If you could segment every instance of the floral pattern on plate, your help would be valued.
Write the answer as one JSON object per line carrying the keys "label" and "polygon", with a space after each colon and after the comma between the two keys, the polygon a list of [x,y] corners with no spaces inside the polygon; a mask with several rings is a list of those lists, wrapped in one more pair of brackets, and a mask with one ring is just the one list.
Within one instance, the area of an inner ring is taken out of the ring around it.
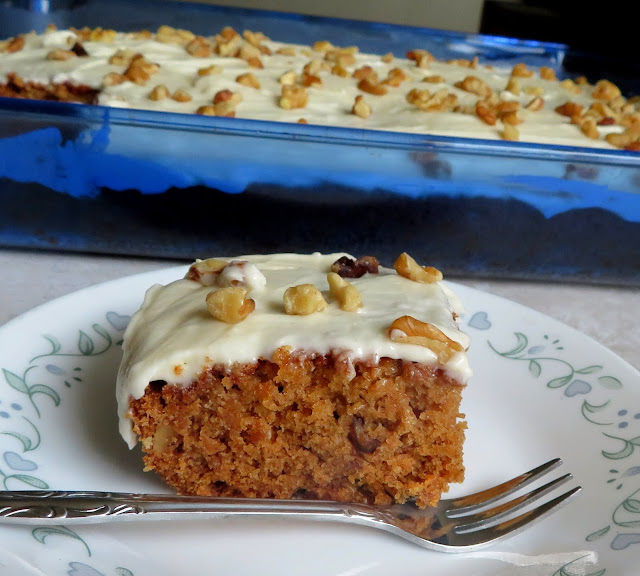
{"label": "floral pattern on plate", "polygon": [[[53,575],[88,576],[134,576],[182,573],[305,574],[418,574],[427,564],[442,576],[468,574],[532,574],[548,576],[631,576],[640,557],[640,381],[634,369],[594,341],[551,319],[516,304],[468,288],[453,285],[470,311],[465,326],[473,338],[471,357],[475,375],[465,393],[464,408],[470,426],[465,451],[467,478],[462,486],[452,487],[452,496],[481,489],[558,455],[585,490],[575,503],[526,532],[486,552],[455,556],[434,554],[365,528],[261,520],[207,524],[201,522],[139,525],[18,527],[0,526],[0,565],[17,576],[41,571]],[[155,477],[142,473],[139,451],[128,452],[117,434],[114,388],[124,330],[150,284],[168,282],[184,274],[182,269],[169,269],[99,285],[47,304],[0,328],[0,488],[5,489],[79,489],[159,492],[166,489]],[[273,551],[280,549],[287,553],[286,563]]]}

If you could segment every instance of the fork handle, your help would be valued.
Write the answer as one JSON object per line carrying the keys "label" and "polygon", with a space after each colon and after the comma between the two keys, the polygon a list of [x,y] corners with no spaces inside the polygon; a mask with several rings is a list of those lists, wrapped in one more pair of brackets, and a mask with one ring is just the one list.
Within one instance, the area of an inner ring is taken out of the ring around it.
{"label": "fork handle", "polygon": [[303,517],[320,520],[343,521],[368,524],[384,522],[376,510],[368,505],[327,501],[226,498],[106,492],[34,491],[0,491],[0,523],[7,524],[40,525],[44,523],[67,524],[87,524],[114,521],[182,519],[190,518],[207,519],[218,519],[233,516],[256,516]]}

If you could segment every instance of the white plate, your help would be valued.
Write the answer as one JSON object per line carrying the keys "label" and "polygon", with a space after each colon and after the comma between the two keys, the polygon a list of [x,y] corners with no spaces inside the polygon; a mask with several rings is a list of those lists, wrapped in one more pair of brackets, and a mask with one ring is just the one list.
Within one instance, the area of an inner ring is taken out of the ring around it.
{"label": "white plate", "polygon": [[[526,532],[482,553],[449,555],[427,551],[394,536],[370,528],[320,523],[264,520],[232,520],[185,523],[131,523],[94,526],[37,528],[0,526],[0,575],[138,576],[167,574],[212,575],[437,575],[441,576],[509,574],[551,576],[633,576],[640,565],[640,374],[614,354],[582,334],[525,307],[461,286],[453,285],[469,310],[462,323],[472,337],[471,361],[475,374],[465,392],[464,406],[469,426],[465,451],[467,478],[463,485],[452,487],[452,496],[475,491],[504,480],[549,459],[560,456],[584,490],[577,500]],[[44,488],[158,492],[167,490],[158,478],[142,472],[140,452],[127,450],[117,431],[114,381],[121,354],[119,344],[129,315],[137,309],[148,285],[171,281],[185,273],[182,267],[107,282],[59,299],[34,310],[0,328],[0,489]]]}

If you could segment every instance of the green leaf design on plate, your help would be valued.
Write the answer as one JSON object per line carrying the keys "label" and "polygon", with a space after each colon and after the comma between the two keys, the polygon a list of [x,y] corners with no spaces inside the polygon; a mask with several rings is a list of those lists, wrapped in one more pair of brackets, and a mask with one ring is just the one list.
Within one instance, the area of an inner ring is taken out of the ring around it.
{"label": "green leaf design on plate", "polygon": [[622,388],[622,382],[618,379],[614,377],[610,376],[600,376],[597,380],[602,386],[608,389],[614,390]]}
{"label": "green leaf design on plate", "polygon": [[578,374],[586,375],[587,374],[591,374],[599,371],[602,370],[602,366],[598,365],[593,365],[574,371]]}
{"label": "green leaf design on plate", "polygon": [[88,554],[88,556],[91,556],[91,550],[82,538],[72,530],[64,526],[54,526],[50,527],[40,527],[36,528],[32,531],[32,535],[39,543],[45,544],[45,540],[51,535],[67,537],[74,539],[82,543]]}
{"label": "green leaf design on plate", "polygon": [[47,335],[42,336],[51,343],[52,350],[49,354],[55,354],[60,351],[61,347],[62,347],[59,341],[53,336]]}
{"label": "green leaf design on plate", "polygon": [[623,507],[626,511],[634,513],[640,513],[640,500],[634,499],[628,499],[623,502]]}
{"label": "green leaf design on plate", "polygon": [[93,341],[84,331],[80,330],[79,333],[78,345],[78,349],[82,355],[86,356],[90,356],[93,352],[95,347]]}
{"label": "green leaf design on plate", "polygon": [[23,452],[27,452],[31,450],[32,443],[30,438],[20,433],[11,431],[6,431],[0,432],[0,435],[4,435],[16,438],[23,446]]}
{"label": "green leaf design on plate", "polygon": [[611,425],[611,422],[599,422],[591,418],[590,415],[595,414],[607,408],[610,403],[610,400],[608,400],[602,404],[598,405],[592,404],[585,400],[582,405],[581,411],[585,419],[594,424],[599,425]]}
{"label": "green leaf design on plate", "polygon": [[631,455],[634,451],[636,446],[640,446],[640,436],[628,440],[607,434],[603,433],[604,436],[623,442],[623,447],[620,451],[616,452],[612,452],[602,451],[603,456],[607,458],[616,460],[625,458]]}
{"label": "green leaf design on plate", "polygon": [[98,333],[103,338],[110,344],[112,343],[112,339],[110,335],[106,329],[99,324],[95,323],[92,327],[96,333]]}
{"label": "green leaf design on plate", "polygon": [[10,371],[3,368],[3,373],[6,380],[9,385],[10,386],[21,393],[28,394],[28,387],[25,381],[24,377],[21,377],[14,373]]}
{"label": "green leaf design on plate", "polygon": [[593,541],[597,540],[608,533],[610,530],[610,525],[609,525],[605,527],[595,532],[594,532],[586,537],[586,541],[592,542]]}
{"label": "green leaf design on plate", "polygon": [[572,378],[571,374],[553,379],[547,383],[547,387],[552,388],[559,388],[564,386],[570,382]]}
{"label": "green leaf design on plate", "polygon": [[37,478],[30,475],[22,474],[16,474],[14,475],[6,476],[4,480],[5,489],[9,480],[17,480],[38,489],[47,489],[49,488],[48,484],[41,480]]}
{"label": "green leaf design on plate", "polygon": [[60,403],[61,399],[59,394],[54,390],[50,387],[42,384],[36,384],[29,387],[29,392],[32,397],[36,394],[43,394],[51,398],[57,407]]}
{"label": "green leaf design on plate", "polygon": [[517,332],[515,335],[517,340],[517,344],[512,350],[505,352],[499,353],[503,356],[513,356],[523,351],[528,345],[528,338],[524,334]]}
{"label": "green leaf design on plate", "polygon": [[541,367],[540,363],[535,360],[531,360],[529,363],[529,370],[532,375],[534,378],[538,378],[540,375],[542,371],[542,367]]}

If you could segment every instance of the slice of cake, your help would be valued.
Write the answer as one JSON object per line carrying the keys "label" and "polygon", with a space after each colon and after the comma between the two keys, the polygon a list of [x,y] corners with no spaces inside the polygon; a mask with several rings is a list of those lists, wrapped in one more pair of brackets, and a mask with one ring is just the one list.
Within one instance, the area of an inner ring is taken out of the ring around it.
{"label": "slice of cake", "polygon": [[154,470],[182,494],[272,498],[311,498],[380,503],[403,502],[412,497],[420,507],[436,503],[451,482],[462,482],[464,470],[462,459],[465,423],[460,412],[461,393],[470,375],[467,357],[468,337],[457,328],[456,319],[461,307],[437,269],[420,266],[406,254],[399,256],[393,270],[380,267],[374,257],[355,259],[345,254],[306,255],[282,254],[196,261],[182,280],[151,288],[124,336],[124,356],[116,383],[121,433],[131,448],[141,441],[147,470]]}

